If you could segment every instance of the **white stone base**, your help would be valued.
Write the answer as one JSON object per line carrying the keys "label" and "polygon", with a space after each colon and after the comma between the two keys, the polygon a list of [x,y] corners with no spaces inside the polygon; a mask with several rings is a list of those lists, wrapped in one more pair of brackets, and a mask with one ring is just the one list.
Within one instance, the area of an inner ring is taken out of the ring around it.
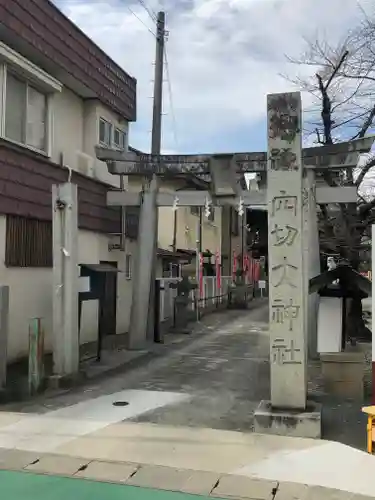
{"label": "white stone base", "polygon": [[321,439],[321,405],[308,400],[306,410],[280,409],[272,408],[270,401],[262,400],[254,414],[254,431],[257,433],[279,435],[294,437],[300,437]]}

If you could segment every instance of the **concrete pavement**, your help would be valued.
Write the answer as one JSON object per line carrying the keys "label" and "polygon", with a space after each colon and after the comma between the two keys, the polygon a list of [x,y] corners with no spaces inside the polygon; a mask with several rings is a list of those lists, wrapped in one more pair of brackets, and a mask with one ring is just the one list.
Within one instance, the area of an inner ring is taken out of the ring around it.
{"label": "concrete pavement", "polygon": [[[43,493],[48,488],[53,487],[53,482],[39,480],[29,481],[30,474],[40,474],[92,480],[160,490],[167,490],[199,495],[224,498],[275,499],[355,499],[361,496],[375,497],[374,457],[341,444],[314,440],[259,435],[217,430],[159,426],[153,424],[119,423],[79,438],[70,435],[70,440],[50,453],[33,452],[17,449],[0,451],[0,469],[22,470],[29,473],[16,479],[14,475],[0,471],[1,491],[9,493],[9,498],[22,498],[44,500]],[[72,498],[87,498],[82,493],[87,490],[91,500],[99,497],[99,493],[111,499],[120,493],[98,487],[86,487],[73,483],[57,481],[55,487],[62,491],[54,490],[49,498],[63,499],[62,493],[78,493]],[[30,487],[34,496],[21,496],[21,492],[29,491]],[[124,488],[123,493],[133,496],[133,492]]]}
{"label": "concrete pavement", "polygon": [[[375,495],[375,458],[340,443],[252,434],[252,413],[260,399],[267,398],[269,389],[267,307],[260,307],[257,311],[232,313],[232,321],[207,328],[165,355],[133,370],[52,398],[45,398],[31,404],[7,406],[0,414],[0,468],[23,469],[34,472],[125,482],[150,487],[227,497],[263,498],[254,494],[253,480],[265,481],[265,490],[273,498],[277,482],[277,495],[287,494],[289,498],[321,498],[323,494],[318,488],[332,488],[326,493],[334,497],[346,498],[344,492],[337,493],[331,489],[340,489],[353,494]],[[187,491],[186,482],[191,485],[196,474],[205,491]],[[296,483],[292,492],[290,482]]]}

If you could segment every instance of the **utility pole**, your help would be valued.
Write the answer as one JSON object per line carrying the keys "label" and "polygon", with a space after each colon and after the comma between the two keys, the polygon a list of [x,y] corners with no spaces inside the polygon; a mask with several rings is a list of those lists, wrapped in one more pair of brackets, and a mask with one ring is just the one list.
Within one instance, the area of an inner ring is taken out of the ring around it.
{"label": "utility pole", "polygon": [[151,153],[154,155],[160,155],[161,145],[161,135],[162,113],[162,101],[163,85],[164,53],[165,29],[165,12],[159,12],[157,17],[155,66],[154,83],[153,108]]}
{"label": "utility pole", "polygon": [[[155,289],[158,235],[158,209],[157,204],[158,182],[156,171],[152,176],[151,181],[144,186],[143,197],[140,216],[135,278],[133,282],[133,287],[129,342],[129,348],[144,348],[146,341],[154,341]],[[153,109],[151,154],[155,156],[157,165],[160,161],[161,139],[162,105],[165,26],[165,12],[159,12],[157,17],[156,36],[156,48]]]}
{"label": "utility pole", "polygon": [[[164,57],[165,27],[165,12],[161,11],[157,14],[156,37],[156,46],[155,61],[154,84],[153,107],[152,129],[151,154],[156,155],[158,167],[160,162],[162,126],[163,83]],[[160,306],[159,301],[156,301],[155,286],[157,263],[158,235],[158,208],[156,203],[156,199],[158,190],[158,179],[156,174],[153,174],[152,183],[155,199],[154,203],[156,220],[155,225],[155,237],[150,288],[150,297],[148,313],[148,337],[156,341],[160,341],[159,334],[157,340],[154,336],[155,328],[155,318],[159,318],[159,315],[155,316],[155,308]]]}

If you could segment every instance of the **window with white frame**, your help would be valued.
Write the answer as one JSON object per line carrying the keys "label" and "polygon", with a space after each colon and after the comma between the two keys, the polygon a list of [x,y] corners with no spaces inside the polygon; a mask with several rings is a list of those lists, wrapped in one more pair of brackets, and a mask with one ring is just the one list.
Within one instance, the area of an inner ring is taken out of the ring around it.
{"label": "window with white frame", "polygon": [[121,150],[125,150],[125,143],[126,135],[124,131],[118,128],[115,128],[114,131],[114,137],[113,141],[115,148],[117,148]]}
{"label": "window with white frame", "polygon": [[111,147],[112,143],[112,133],[113,127],[111,123],[106,120],[102,118],[100,118],[99,123],[99,142],[104,145],[110,147]]}
{"label": "window with white frame", "polygon": [[26,81],[19,78],[13,74],[8,69],[6,81],[5,122],[4,136],[8,139],[40,151],[47,152],[47,96]]}
{"label": "window with white frame", "polygon": [[126,254],[125,259],[125,278],[129,280],[132,279],[132,255],[130,254]]}

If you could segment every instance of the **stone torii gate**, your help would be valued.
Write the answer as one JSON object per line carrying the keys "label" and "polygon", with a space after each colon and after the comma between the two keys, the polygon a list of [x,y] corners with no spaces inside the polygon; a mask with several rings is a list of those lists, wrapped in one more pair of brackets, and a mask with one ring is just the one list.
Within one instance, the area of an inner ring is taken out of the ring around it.
{"label": "stone torii gate", "polygon": [[[141,207],[138,237],[138,251],[136,261],[135,279],[133,283],[133,290],[128,344],[129,348],[138,349],[144,348],[147,340],[151,340],[153,334],[150,323],[150,315],[144,313],[152,308],[153,301],[152,292],[152,281],[154,261],[155,237],[157,233],[157,220],[156,216],[157,207],[204,207],[207,218],[213,206],[220,206],[231,205],[236,207],[240,217],[244,215],[244,207],[251,205],[264,205],[264,193],[253,193],[241,189],[234,180],[235,176],[230,177],[224,167],[213,158],[209,160],[212,179],[212,190],[195,191],[183,190],[173,193],[157,192],[155,206],[147,189],[143,192],[111,191],[107,192],[107,205],[112,206],[119,206],[124,207],[137,206]],[[147,154],[147,161],[135,162],[126,154],[106,148],[96,147],[97,159],[107,162],[109,172],[116,175],[147,175],[156,170],[158,174],[171,176],[171,172],[165,168],[163,164]]]}
{"label": "stone torii gate", "polygon": [[[267,103],[268,121],[268,158],[263,153],[226,155],[226,162],[222,155],[173,157],[165,155],[155,159],[149,155],[142,155],[139,162],[130,159],[128,154],[97,147],[97,158],[106,162],[110,173],[120,175],[141,175],[156,169],[160,175],[185,174],[203,176],[210,175],[212,188],[206,191],[180,191],[176,193],[158,193],[155,206],[150,201],[147,190],[143,193],[108,191],[107,202],[113,206],[141,206],[138,256],[135,288],[133,296],[130,338],[130,347],[143,347],[147,337],[147,313],[150,297],[157,206],[186,206],[235,205],[241,211],[245,206],[267,205],[269,222],[270,332],[271,401],[262,403],[255,415],[256,430],[285,434],[303,435],[313,437],[320,436],[320,410],[307,402],[307,353],[309,321],[316,317],[315,303],[308,296],[308,280],[319,273],[319,245],[316,210],[316,204],[356,202],[356,187],[333,188],[326,186],[316,188],[314,168],[338,169],[356,165],[359,154],[370,149],[373,137],[325,148],[312,148],[302,151],[301,138],[302,121],[301,114],[301,98],[299,93],[269,95]],[[243,191],[236,185],[235,178],[237,172],[265,171],[267,165],[267,190],[256,192]],[[309,335],[311,352],[313,352],[314,335]]]}

